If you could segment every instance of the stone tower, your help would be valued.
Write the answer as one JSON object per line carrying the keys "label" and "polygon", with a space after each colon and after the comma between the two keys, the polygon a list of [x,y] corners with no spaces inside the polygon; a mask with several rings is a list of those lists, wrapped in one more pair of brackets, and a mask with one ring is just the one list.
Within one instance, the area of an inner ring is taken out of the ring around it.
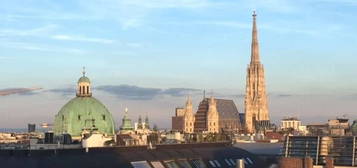
{"label": "stone tower", "polygon": [[184,132],[187,133],[193,133],[194,129],[194,125],[195,119],[193,112],[193,109],[191,97],[188,97],[186,103],[184,117]]}
{"label": "stone tower", "polygon": [[267,102],[266,88],[265,84],[264,69],[263,65],[260,62],[259,50],[258,35],[256,23],[256,14],[254,11],[253,15],[252,45],[251,43],[251,61],[247,69],[246,89],[245,102],[245,119],[246,129],[247,133],[252,133],[256,132],[256,127],[260,125],[269,125],[269,114]]}
{"label": "stone tower", "polygon": [[209,108],[207,114],[207,131],[210,133],[218,133],[219,131],[219,115],[217,109],[217,105],[216,101],[212,96],[209,101]]}

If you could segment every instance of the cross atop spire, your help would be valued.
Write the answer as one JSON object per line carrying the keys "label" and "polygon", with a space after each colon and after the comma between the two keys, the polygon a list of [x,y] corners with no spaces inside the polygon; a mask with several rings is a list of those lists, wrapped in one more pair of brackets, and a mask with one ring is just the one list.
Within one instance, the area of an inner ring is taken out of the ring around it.
{"label": "cross atop spire", "polygon": [[86,73],[85,69],[85,66],[83,66],[83,68],[82,73],[84,77]]}
{"label": "cross atop spire", "polygon": [[253,17],[253,25],[252,36],[251,53],[251,63],[259,63],[260,61],[259,50],[258,35],[256,23],[256,17],[257,15],[255,11],[254,10],[252,15]]}

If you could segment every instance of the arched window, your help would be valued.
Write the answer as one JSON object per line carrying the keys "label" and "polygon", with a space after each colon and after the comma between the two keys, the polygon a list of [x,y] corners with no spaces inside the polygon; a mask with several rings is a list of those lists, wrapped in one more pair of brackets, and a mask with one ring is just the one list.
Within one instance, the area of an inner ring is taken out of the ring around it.
{"label": "arched window", "polygon": [[85,88],[86,87],[82,86],[82,94],[85,94]]}
{"label": "arched window", "polygon": [[87,87],[87,94],[89,94],[89,86],[85,86]]}
{"label": "arched window", "polygon": [[81,95],[82,91],[82,87],[79,87],[79,92]]}
{"label": "arched window", "polygon": [[81,115],[78,115],[78,120],[81,120]]}
{"label": "arched window", "polygon": [[104,115],[102,115],[102,119],[105,120],[106,120],[106,116]]}

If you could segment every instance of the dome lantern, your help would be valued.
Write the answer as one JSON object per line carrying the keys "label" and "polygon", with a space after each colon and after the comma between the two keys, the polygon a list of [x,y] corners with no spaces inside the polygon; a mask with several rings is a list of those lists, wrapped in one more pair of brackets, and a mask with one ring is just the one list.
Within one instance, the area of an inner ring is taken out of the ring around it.
{"label": "dome lantern", "polygon": [[83,67],[83,73],[82,71],[83,76],[78,80],[77,87],[77,97],[90,97],[92,96],[91,89],[90,81],[88,77],[86,77],[85,67]]}

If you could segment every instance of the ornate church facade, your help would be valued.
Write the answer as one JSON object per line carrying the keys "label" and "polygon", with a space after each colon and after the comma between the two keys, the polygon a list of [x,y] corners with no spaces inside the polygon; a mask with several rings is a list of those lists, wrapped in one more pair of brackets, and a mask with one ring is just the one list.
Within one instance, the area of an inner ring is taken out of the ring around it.
{"label": "ornate church facade", "polygon": [[236,107],[233,100],[220,99],[216,99],[213,97],[205,98],[199,103],[197,111],[194,115],[193,113],[192,106],[192,102],[190,98],[187,99],[185,108],[176,108],[176,115],[172,119],[172,129],[176,131],[180,131],[184,133],[205,132],[210,133],[233,132],[239,132],[241,128],[238,109]]}

